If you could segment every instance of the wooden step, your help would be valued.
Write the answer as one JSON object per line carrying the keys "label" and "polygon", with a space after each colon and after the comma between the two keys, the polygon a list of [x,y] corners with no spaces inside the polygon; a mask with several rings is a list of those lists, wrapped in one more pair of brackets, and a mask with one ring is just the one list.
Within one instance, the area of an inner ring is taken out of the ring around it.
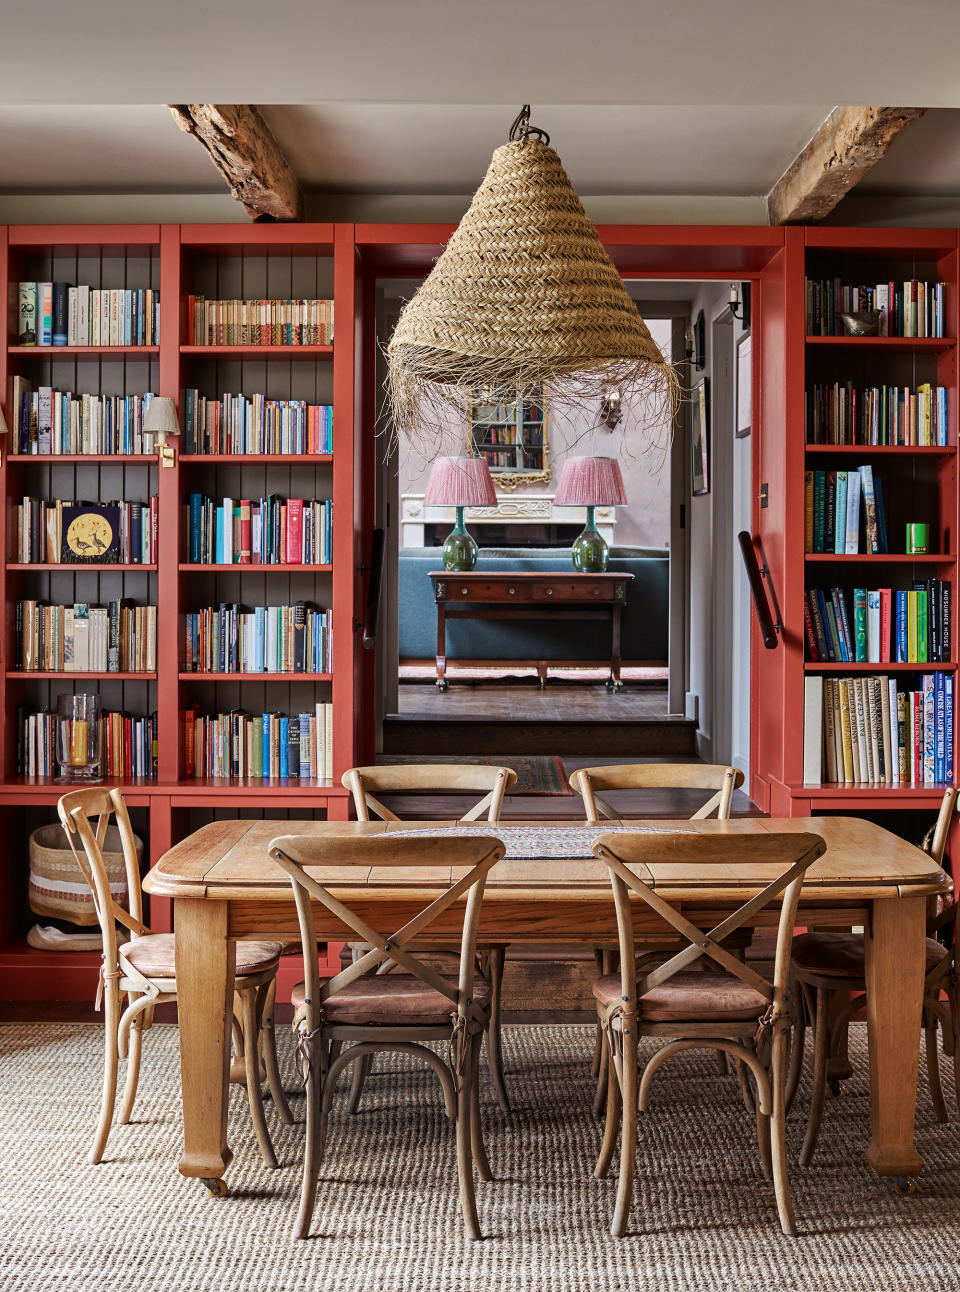
{"label": "wooden step", "polygon": [[603,722],[507,720],[488,721],[473,718],[431,719],[391,716],[385,719],[383,728],[384,754],[462,754],[465,749],[476,755],[527,754],[624,756],[628,757],[661,755],[696,756],[696,724],[684,718],[673,718]]}

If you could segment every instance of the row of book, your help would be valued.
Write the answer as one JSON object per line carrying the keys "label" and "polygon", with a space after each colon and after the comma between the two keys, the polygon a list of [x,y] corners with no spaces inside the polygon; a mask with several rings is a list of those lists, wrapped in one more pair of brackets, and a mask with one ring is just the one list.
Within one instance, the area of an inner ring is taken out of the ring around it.
{"label": "row of book", "polygon": [[246,607],[236,603],[224,603],[186,614],[184,671],[202,673],[324,673],[331,671],[332,635],[331,613],[303,600],[291,605]]}
{"label": "row of book", "polygon": [[871,466],[865,465],[855,470],[807,470],[804,479],[804,533],[806,553],[860,554],[861,548],[861,515],[864,552],[883,555],[889,551],[881,480],[875,477]]}
{"label": "row of book", "polygon": [[195,388],[187,388],[184,397],[184,452],[192,454],[325,454],[332,452],[333,406],[308,404],[304,401],[267,399],[262,393],[247,397],[240,394],[224,394],[220,400],[207,399]]}
{"label": "row of book", "polygon": [[30,381],[15,376],[11,380],[11,406],[13,413],[13,452],[32,455],[95,454],[152,454],[155,450],[152,434],[143,432],[143,421],[153,395],[149,393],[125,396],[82,394],[41,386],[34,390]]}
{"label": "row of book", "polygon": [[888,675],[846,678],[813,676],[805,678],[804,711],[803,775],[805,783],[873,783],[887,786],[952,784],[954,772],[954,678],[940,672],[922,675],[919,689],[899,689],[895,678]]}
{"label": "row of book", "polygon": [[950,583],[931,578],[906,590],[853,588],[852,594],[842,588],[810,589],[805,593],[804,618],[807,660],[823,663],[950,663],[952,648]]}
{"label": "row of book", "polygon": [[201,295],[189,295],[187,301],[188,345],[262,346],[267,345],[328,345],[333,343],[334,302],[328,299],[248,300],[236,299],[210,300]]}
{"label": "row of book", "polygon": [[[133,777],[149,778],[157,776],[157,715],[140,716],[119,712],[101,713],[100,726],[100,759],[97,772],[99,776],[129,781]],[[28,776],[55,776],[60,769],[56,759],[58,715],[45,709],[33,714],[18,706],[16,717],[17,774]]]}
{"label": "row of book", "polygon": [[268,780],[291,778],[333,779],[333,705],[328,702],[317,702],[312,711],[286,716],[276,713],[251,714],[241,709],[215,715],[203,715],[196,705],[184,712],[185,776],[199,778],[250,778]]}
{"label": "row of book", "polygon": [[85,285],[75,286],[66,282],[36,282],[20,281],[18,298],[18,343],[23,346],[153,346],[159,345],[159,293],[152,289],[98,289]]}
{"label": "row of book", "polygon": [[89,557],[103,564],[153,564],[157,562],[158,543],[158,496],[153,494],[146,502],[119,500],[103,504],[88,504],[65,500],[48,501],[25,496],[17,507],[17,561],[21,563],[82,564],[84,559],[77,556],[78,542],[81,550],[85,539],[67,536],[74,521],[93,512],[102,516],[112,531],[113,541],[98,542],[98,550],[90,550]]}
{"label": "row of book", "polygon": [[518,465],[518,452],[517,448],[509,449],[490,449],[483,446],[478,446],[486,458],[487,464],[489,469],[506,468],[522,469],[525,465],[528,469],[532,469],[530,463],[521,461]]}
{"label": "row of book", "polygon": [[258,500],[225,498],[218,500],[192,492],[188,505],[190,563],[200,564],[330,564],[332,559],[332,501],[289,498],[273,495]]}
{"label": "row of book", "polygon": [[891,281],[868,285],[847,283],[839,278],[806,279],[806,333],[812,336],[845,335],[840,313],[879,312],[879,335],[893,337],[943,337],[945,333],[944,283],[918,280]]}
{"label": "row of book", "polygon": [[946,387],[922,383],[914,391],[907,387],[885,386],[856,389],[851,382],[814,385],[806,390],[806,439],[808,443],[910,446],[946,446],[949,442],[948,396]]}
{"label": "row of book", "polygon": [[114,673],[119,672],[154,672],[156,668],[156,643],[157,609],[154,605],[136,606],[123,599],[112,600],[105,608],[81,603],[69,605],[27,599],[16,602],[16,657],[21,671]]}

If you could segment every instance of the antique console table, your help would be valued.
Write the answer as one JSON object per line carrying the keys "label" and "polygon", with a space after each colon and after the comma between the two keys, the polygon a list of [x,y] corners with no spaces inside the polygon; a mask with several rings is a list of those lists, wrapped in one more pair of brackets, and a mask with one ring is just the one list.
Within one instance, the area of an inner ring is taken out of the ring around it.
{"label": "antique console table", "polygon": [[[621,689],[621,622],[628,586],[634,575],[626,573],[506,572],[500,573],[431,571],[429,576],[433,584],[437,611],[437,688],[446,692],[446,619],[537,619],[547,615],[576,620],[609,618],[611,626],[610,676],[606,685],[613,691]],[[546,681],[547,661],[536,661],[541,687]]]}

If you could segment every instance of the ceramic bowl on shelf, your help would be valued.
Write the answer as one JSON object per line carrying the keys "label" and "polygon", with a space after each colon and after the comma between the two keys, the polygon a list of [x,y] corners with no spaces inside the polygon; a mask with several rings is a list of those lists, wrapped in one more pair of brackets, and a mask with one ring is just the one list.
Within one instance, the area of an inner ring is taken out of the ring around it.
{"label": "ceramic bowl on shelf", "polygon": [[881,313],[877,310],[863,310],[849,313],[842,312],[838,314],[847,336],[877,336],[879,332]]}

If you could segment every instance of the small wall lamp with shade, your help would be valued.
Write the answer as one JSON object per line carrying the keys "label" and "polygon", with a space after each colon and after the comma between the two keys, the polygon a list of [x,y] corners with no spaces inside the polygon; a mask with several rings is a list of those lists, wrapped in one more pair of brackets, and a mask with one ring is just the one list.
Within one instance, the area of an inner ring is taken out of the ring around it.
{"label": "small wall lamp with shade", "polygon": [[595,506],[622,506],[628,503],[619,463],[614,458],[602,457],[568,457],[563,464],[554,500],[556,506],[586,506],[587,516],[585,528],[574,542],[571,551],[573,567],[577,572],[590,573],[604,572],[607,568],[609,556],[608,545],[595,526]]}
{"label": "small wall lamp with shade", "polygon": [[475,456],[439,457],[433,463],[424,496],[424,503],[429,506],[456,507],[456,524],[443,546],[443,565],[445,570],[470,571],[475,568],[478,548],[476,542],[467,531],[464,522],[464,507],[469,506],[497,506],[497,501],[494,486],[485,457]]}
{"label": "small wall lamp with shade", "polygon": [[154,444],[159,454],[161,466],[172,467],[174,463],[174,447],[168,443],[168,437],[180,436],[180,427],[175,400],[170,397],[154,396],[151,400],[144,416],[143,430],[145,435],[149,434],[153,436]]}

